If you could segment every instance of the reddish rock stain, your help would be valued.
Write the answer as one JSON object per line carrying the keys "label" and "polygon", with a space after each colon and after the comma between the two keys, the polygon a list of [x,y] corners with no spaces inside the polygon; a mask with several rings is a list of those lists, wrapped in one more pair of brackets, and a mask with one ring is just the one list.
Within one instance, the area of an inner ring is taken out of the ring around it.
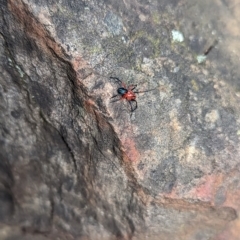
{"label": "reddish rock stain", "polygon": [[123,146],[125,149],[126,154],[128,158],[131,162],[135,162],[135,163],[139,161],[140,157],[140,154],[138,150],[135,145],[135,141],[134,140],[130,138],[126,138],[123,142]]}
{"label": "reddish rock stain", "polygon": [[212,240],[238,240],[240,239],[240,235],[239,231],[240,227],[240,220],[238,219],[236,219],[236,220],[232,222],[227,225],[226,229],[225,229]]}
{"label": "reddish rock stain", "polygon": [[217,174],[211,174],[213,175],[208,175],[203,177],[202,179],[203,183],[198,186],[190,191],[189,194],[193,199],[198,199],[202,201],[210,201],[213,205],[214,199],[214,197],[219,186],[221,186],[223,180],[223,176],[221,174],[215,175]]}

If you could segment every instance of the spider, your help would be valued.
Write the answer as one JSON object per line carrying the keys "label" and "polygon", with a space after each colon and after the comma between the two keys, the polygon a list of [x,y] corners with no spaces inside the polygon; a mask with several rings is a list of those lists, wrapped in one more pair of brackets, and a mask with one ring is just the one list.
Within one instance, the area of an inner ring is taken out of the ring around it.
{"label": "spider", "polygon": [[120,98],[112,101],[113,102],[120,101],[118,100],[126,99],[130,106],[131,110],[131,114],[136,110],[138,106],[137,104],[136,97],[136,93],[140,93],[147,92],[154,90],[155,89],[152,89],[144,91],[132,91],[138,86],[136,85],[131,85],[127,87],[125,83],[120,80],[119,78],[115,77],[111,77],[109,78],[114,79],[118,81],[119,84],[120,82],[121,87],[118,88],[117,91],[118,94],[115,95],[111,97],[111,99],[116,97],[120,95]]}

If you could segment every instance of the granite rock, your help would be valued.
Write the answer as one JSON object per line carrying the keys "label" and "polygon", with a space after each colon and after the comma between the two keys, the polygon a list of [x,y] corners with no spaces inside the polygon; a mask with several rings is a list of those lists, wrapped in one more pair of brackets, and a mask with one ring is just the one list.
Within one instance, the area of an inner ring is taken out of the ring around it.
{"label": "granite rock", "polygon": [[[232,26],[237,26],[237,9],[228,4],[203,1],[142,1],[82,0],[77,1],[15,0],[1,0],[0,35],[0,110],[0,238],[8,240],[19,239],[80,239],[144,239],[203,240],[208,239],[239,240],[240,184],[240,120],[239,93],[240,89],[238,59],[240,50],[237,39],[240,27],[223,31],[223,21],[230,19]],[[137,94],[138,108],[131,114],[127,100],[112,102],[111,97],[117,94],[119,83],[109,77],[117,77],[128,86],[137,84],[138,91],[152,91]],[[219,43],[211,49],[204,63],[198,64],[196,56],[205,52],[216,39]],[[179,32],[185,38],[181,43],[172,39],[171,31]],[[219,23],[214,20],[218,12],[222,13]]]}

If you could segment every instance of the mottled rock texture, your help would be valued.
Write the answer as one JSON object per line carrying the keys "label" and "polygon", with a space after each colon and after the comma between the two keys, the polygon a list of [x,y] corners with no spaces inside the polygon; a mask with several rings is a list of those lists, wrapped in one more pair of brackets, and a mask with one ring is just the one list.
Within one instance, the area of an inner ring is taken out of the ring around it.
{"label": "mottled rock texture", "polygon": [[[141,0],[119,0],[62,0],[58,1],[38,0],[0,0],[1,15],[0,20],[0,172],[0,240],[47,240],[51,239],[106,240],[122,239],[197,240],[240,240],[240,221],[238,217],[240,210],[240,99],[239,38],[240,28],[237,19],[240,8],[236,1],[223,1]],[[153,91],[137,94],[138,109],[131,115],[126,101],[110,102],[119,85],[110,76],[123,80],[127,85],[138,84],[138,91],[153,89]],[[219,44],[214,47],[203,64],[197,64],[196,56],[203,53],[217,39]],[[184,37],[183,43],[172,41],[172,30],[181,31]]]}

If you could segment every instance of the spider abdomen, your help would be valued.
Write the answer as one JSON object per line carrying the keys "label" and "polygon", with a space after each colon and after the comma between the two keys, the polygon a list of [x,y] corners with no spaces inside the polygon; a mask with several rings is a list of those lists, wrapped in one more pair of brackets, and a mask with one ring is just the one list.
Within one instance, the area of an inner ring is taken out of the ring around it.
{"label": "spider abdomen", "polygon": [[128,92],[128,90],[122,87],[120,88],[118,88],[117,91],[119,95],[123,95],[122,96]]}

